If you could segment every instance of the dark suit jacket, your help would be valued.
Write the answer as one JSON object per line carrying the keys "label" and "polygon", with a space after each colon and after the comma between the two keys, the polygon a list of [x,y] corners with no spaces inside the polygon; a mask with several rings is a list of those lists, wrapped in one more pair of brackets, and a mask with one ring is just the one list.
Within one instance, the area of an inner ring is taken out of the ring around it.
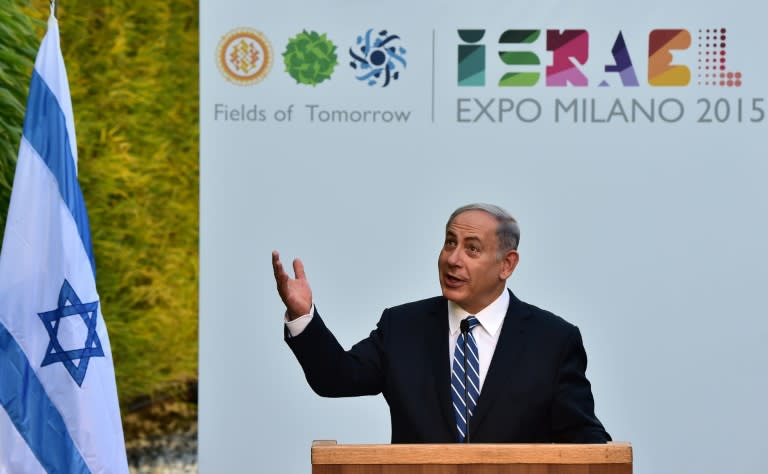
{"label": "dark suit jacket", "polygon": [[[441,296],[386,309],[374,332],[345,352],[317,313],[303,332],[295,337],[286,336],[287,343],[296,356],[312,389],[321,396],[336,397],[383,394],[390,407],[393,443],[453,443],[458,439],[450,396],[447,300]],[[585,375],[587,360],[579,330],[558,316],[521,301],[510,292],[510,303],[469,431],[472,442],[501,443],[602,443],[611,439],[595,415],[591,386]]]}

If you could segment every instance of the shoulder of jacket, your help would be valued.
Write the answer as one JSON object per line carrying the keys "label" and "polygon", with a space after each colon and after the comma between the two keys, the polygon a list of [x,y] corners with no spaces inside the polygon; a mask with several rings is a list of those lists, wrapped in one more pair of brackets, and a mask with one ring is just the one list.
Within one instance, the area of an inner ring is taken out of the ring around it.
{"label": "shoulder of jacket", "polygon": [[447,301],[443,296],[439,296],[411,302],[410,302],[387,308],[384,310],[383,317],[396,318],[406,317],[411,318],[422,315],[426,315],[443,312],[447,312]]}
{"label": "shoulder of jacket", "polygon": [[545,329],[556,331],[561,331],[569,333],[577,329],[576,326],[559,316],[550,311],[541,308],[532,304],[518,300],[526,313],[528,313],[530,320],[535,324]]}

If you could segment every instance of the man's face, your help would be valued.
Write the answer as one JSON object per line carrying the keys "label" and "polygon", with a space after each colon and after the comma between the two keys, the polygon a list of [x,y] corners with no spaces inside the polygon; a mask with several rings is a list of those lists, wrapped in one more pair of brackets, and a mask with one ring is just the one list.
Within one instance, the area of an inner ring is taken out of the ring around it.
{"label": "man's face", "polygon": [[480,210],[470,210],[457,215],[447,228],[445,241],[438,260],[439,276],[443,296],[457,304],[470,313],[475,314],[493,302],[505,288],[505,283],[517,264],[518,256],[516,251],[511,250],[497,260],[498,240],[496,234],[498,223],[492,215]]}

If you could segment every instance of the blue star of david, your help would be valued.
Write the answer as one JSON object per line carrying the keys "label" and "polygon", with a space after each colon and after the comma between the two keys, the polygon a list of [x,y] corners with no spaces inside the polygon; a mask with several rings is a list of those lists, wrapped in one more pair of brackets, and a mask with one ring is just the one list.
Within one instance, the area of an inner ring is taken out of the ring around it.
{"label": "blue star of david", "polygon": [[[86,374],[90,357],[104,357],[104,353],[96,331],[98,301],[87,303],[82,303],[69,282],[65,279],[60,291],[58,299],[58,305],[57,309],[37,314],[42,320],[50,337],[50,341],[44,358],[41,367],[56,363],[61,362],[77,384],[81,386]],[[65,351],[58,340],[59,323],[63,317],[80,316],[87,327],[87,334],[83,348]],[[79,363],[75,364],[78,359]]]}

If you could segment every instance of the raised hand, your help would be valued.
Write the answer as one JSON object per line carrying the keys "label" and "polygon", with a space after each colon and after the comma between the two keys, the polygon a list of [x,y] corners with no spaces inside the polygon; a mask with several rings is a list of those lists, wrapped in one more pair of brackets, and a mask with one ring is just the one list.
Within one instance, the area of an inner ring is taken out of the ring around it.
{"label": "raised hand", "polygon": [[277,251],[272,251],[272,263],[278,292],[287,309],[287,317],[292,320],[309,313],[312,306],[312,295],[310,287],[305,274],[303,263],[298,259],[294,259],[293,263],[293,267],[295,278],[292,279],[284,269]]}

